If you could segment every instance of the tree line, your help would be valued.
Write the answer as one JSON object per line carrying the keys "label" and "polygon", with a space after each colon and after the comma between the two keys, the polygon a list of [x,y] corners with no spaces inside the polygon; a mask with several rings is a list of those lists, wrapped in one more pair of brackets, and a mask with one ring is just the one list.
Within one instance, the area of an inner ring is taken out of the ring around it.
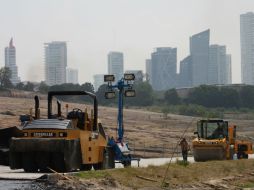
{"label": "tree line", "polygon": [[[254,109],[254,86],[244,85],[237,89],[230,87],[203,85],[191,89],[186,98],[181,98],[178,94],[176,89],[172,89],[162,92],[154,92],[151,86],[148,82],[135,82],[133,86],[136,92],[136,97],[127,98],[123,99],[126,106],[134,106],[138,107],[151,106],[165,107],[177,105],[185,105],[184,109],[187,109],[186,106],[195,105],[202,106],[208,108],[233,108],[237,109],[242,108],[247,108]],[[97,97],[100,105],[117,105],[117,97],[114,99],[105,99],[105,93],[107,90],[107,85],[105,84],[101,85],[97,91],[95,92],[94,88],[92,84],[88,82],[80,85],[68,83],[59,85],[48,86],[45,82],[41,82],[40,84],[36,86],[32,83],[28,82],[25,84],[21,82],[15,86],[10,82],[11,75],[11,71],[6,67],[0,69],[0,89],[9,88],[13,88],[21,90],[32,91],[38,91],[42,93],[46,93],[49,91],[70,90],[71,91],[76,90],[87,91],[91,92],[96,93]],[[83,100],[87,102],[90,101],[88,97],[83,98],[77,98],[72,100],[79,101]]]}
{"label": "tree line", "polygon": [[253,109],[254,107],[254,86],[248,85],[242,86],[237,89],[230,87],[224,86],[226,87],[221,87],[206,85],[201,85],[201,86],[193,88],[189,93],[187,97],[185,98],[180,98],[177,93],[176,89],[171,89],[165,92],[164,101],[169,105],[181,105],[186,104],[184,105],[193,104],[200,105],[209,108],[237,108],[235,109],[242,108],[248,108]]}

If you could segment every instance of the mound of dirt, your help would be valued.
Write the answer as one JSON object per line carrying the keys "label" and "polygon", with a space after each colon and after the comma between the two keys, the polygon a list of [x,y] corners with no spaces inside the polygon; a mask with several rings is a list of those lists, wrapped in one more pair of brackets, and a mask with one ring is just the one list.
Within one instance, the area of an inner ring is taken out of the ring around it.
{"label": "mound of dirt", "polygon": [[[44,175],[38,179],[37,179],[35,183],[33,183],[29,189],[38,190],[36,189],[45,190],[105,190],[110,189],[115,190],[120,189],[127,190],[129,189],[122,186],[114,179],[110,177],[108,177],[100,179],[80,179],[74,176],[70,176],[70,175],[66,176],[61,174],[46,174],[48,175]],[[28,189],[24,189],[24,190],[28,190]]]}

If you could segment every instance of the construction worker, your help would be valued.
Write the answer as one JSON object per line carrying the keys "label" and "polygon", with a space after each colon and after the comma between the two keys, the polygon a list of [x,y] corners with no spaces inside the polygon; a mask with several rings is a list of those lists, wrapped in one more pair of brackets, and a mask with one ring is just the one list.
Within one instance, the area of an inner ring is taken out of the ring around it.
{"label": "construction worker", "polygon": [[187,161],[188,154],[189,146],[185,138],[182,138],[182,139],[179,144],[181,147],[183,159],[184,162],[188,162]]}

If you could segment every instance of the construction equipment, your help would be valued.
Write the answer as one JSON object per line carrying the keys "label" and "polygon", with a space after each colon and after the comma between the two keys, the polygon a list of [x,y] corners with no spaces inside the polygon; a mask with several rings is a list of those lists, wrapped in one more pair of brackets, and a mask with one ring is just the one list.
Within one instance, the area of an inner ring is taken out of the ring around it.
{"label": "construction equipment", "polygon": [[[48,119],[40,119],[39,102],[38,98],[35,99],[36,109],[34,119],[30,116],[21,116],[22,126],[21,130],[19,130],[19,136],[15,133],[10,140],[9,149],[9,157],[7,158],[11,169],[17,169],[22,168],[27,172],[47,171],[50,168],[59,172],[72,171],[79,169],[82,170],[99,169],[114,167],[114,158],[107,147],[107,142],[105,133],[101,123],[98,120],[98,105],[96,96],[92,93],[84,91],[52,91],[48,93]],[[93,108],[91,111],[91,115],[88,114],[87,109],[83,110],[76,108],[67,112],[66,118],[62,116],[61,109],[61,102],[57,99],[57,114],[52,114],[52,103],[53,97],[72,96],[88,96],[93,99]]]}
{"label": "construction equipment", "polygon": [[140,158],[133,158],[130,153],[130,150],[128,146],[128,143],[124,141],[124,135],[123,114],[123,97],[134,97],[135,95],[135,90],[132,89],[132,85],[135,78],[135,75],[130,73],[131,74],[125,74],[123,75],[125,76],[115,83],[117,84],[111,84],[113,83],[115,79],[114,75],[105,75],[104,78],[104,82],[108,82],[108,90],[105,94],[105,98],[108,99],[114,98],[116,97],[114,89],[118,89],[118,112],[117,123],[118,121],[117,130],[117,138],[111,137],[108,142],[108,146],[112,148],[114,155],[115,162],[117,162],[121,163],[126,167],[130,166],[132,160],[136,160],[139,162]]}
{"label": "construction equipment", "polygon": [[197,132],[193,133],[199,136],[193,140],[192,143],[193,152],[194,160],[197,161],[218,160],[233,159],[233,155],[236,154],[238,158],[248,158],[248,154],[252,154],[253,152],[252,147],[252,143],[248,141],[236,140],[236,125],[229,125],[228,121],[220,120],[211,120],[199,120],[197,123]]}

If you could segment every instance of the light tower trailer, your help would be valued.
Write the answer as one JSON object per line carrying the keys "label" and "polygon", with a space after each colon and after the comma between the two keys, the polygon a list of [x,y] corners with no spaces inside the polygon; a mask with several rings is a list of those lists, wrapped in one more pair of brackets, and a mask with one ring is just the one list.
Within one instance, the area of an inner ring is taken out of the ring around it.
{"label": "light tower trailer", "polygon": [[123,102],[124,96],[127,97],[135,97],[135,90],[133,90],[133,83],[135,79],[135,75],[133,74],[124,74],[124,77],[122,78],[114,84],[112,83],[116,80],[115,79],[114,75],[105,75],[104,78],[104,82],[108,82],[108,90],[105,94],[105,98],[107,99],[111,99],[116,97],[116,93],[114,90],[116,89],[118,92],[118,114],[117,123],[118,121],[117,130],[117,139],[112,138],[114,137],[109,138],[108,142],[108,146],[112,149],[114,153],[115,163],[121,163],[126,167],[131,166],[131,161],[134,160],[138,161],[138,166],[140,159],[138,158],[134,158],[131,156],[129,147],[127,142],[124,141],[124,136],[123,115]]}

